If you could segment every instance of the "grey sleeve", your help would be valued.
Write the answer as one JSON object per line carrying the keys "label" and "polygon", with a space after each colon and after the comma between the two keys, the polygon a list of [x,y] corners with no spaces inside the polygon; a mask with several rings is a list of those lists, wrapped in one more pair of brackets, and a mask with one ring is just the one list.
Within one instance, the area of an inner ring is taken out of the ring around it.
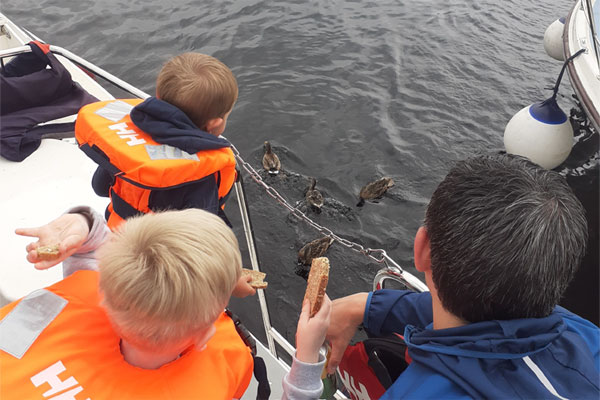
{"label": "grey sleeve", "polygon": [[87,238],[80,248],[72,255],[63,262],[63,277],[66,277],[79,270],[97,270],[98,268],[95,256],[95,251],[106,239],[110,232],[106,224],[102,215],[96,212],[89,207],[80,207],[70,208],[67,213],[77,212],[81,210],[92,216],[92,225]]}
{"label": "grey sleeve", "polygon": [[301,400],[318,399],[322,393],[323,389],[323,384],[321,379],[321,375],[325,364],[326,359],[320,353],[319,358],[319,362],[314,364],[301,362],[294,356],[291,370],[283,377],[283,400]]}

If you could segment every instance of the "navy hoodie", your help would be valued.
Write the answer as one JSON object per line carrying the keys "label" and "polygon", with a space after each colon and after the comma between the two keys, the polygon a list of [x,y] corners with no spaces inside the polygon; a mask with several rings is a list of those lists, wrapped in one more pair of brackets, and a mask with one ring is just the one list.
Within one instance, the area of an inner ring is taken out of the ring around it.
{"label": "navy hoodie", "polygon": [[[229,147],[230,143],[224,139],[210,134],[198,128],[183,111],[171,104],[154,97],[150,97],[132,109],[130,116],[133,123],[139,128],[148,134],[158,143],[173,146],[192,154],[207,150]],[[220,207],[228,197],[219,200],[217,183],[212,175],[203,180],[168,190],[152,191],[149,200],[149,209],[156,210],[198,208],[220,215],[229,224]],[[99,167],[93,176],[92,185],[95,193],[108,198],[110,187],[114,182],[113,176],[105,170]]]}
{"label": "navy hoodie", "polygon": [[454,328],[433,330],[431,294],[396,290],[381,290],[369,294],[364,319],[365,328],[376,336],[385,336],[394,332],[403,333],[413,361],[382,397],[384,399],[415,398],[457,398],[596,399],[600,398],[599,383],[599,349],[600,331],[598,327],[560,307],[556,307],[552,314],[544,318],[538,318],[480,322]]}

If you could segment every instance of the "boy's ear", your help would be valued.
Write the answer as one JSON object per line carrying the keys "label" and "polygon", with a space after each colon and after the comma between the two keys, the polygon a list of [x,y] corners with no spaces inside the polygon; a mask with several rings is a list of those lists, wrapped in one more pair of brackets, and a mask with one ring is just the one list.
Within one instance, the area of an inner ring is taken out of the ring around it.
{"label": "boy's ear", "polygon": [[221,126],[223,124],[224,120],[223,118],[217,117],[219,118],[214,118],[209,120],[206,124],[205,131],[209,133],[210,133]]}
{"label": "boy's ear", "polygon": [[202,350],[206,347],[206,343],[210,340],[215,333],[216,332],[216,328],[214,324],[211,324],[208,328],[195,339],[195,345],[196,349],[201,351]]}
{"label": "boy's ear", "polygon": [[426,228],[422,226],[419,229],[415,237],[414,242],[414,252],[415,266],[418,271],[422,272],[426,272],[431,270],[431,262],[430,247],[430,243]]}

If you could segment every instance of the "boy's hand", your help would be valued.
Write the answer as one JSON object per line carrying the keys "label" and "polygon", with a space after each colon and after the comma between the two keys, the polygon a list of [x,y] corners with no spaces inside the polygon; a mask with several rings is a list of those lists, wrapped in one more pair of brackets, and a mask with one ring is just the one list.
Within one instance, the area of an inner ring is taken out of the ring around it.
{"label": "boy's hand", "polygon": [[[89,233],[88,223],[85,217],[80,214],[74,213],[72,214],[65,214],[44,226],[33,228],[20,228],[16,229],[15,233],[22,236],[37,237],[39,241],[30,243],[26,247],[27,253],[27,260],[33,264],[36,269],[46,269],[58,264],[73,254],[83,243],[86,239]],[[50,260],[41,260],[38,256],[36,249],[41,246],[54,245],[59,245],[59,255],[56,259]]]}
{"label": "boy's hand", "polygon": [[232,295],[239,298],[243,298],[252,295],[256,294],[256,290],[248,283],[252,281],[252,276],[244,276],[242,275],[237,282],[232,293]]}
{"label": "boy's hand", "polygon": [[296,335],[296,358],[300,361],[308,363],[317,363],[319,360],[319,349],[324,343],[327,330],[330,324],[330,320],[332,304],[331,300],[325,294],[320,310],[316,313],[314,317],[310,318],[310,300],[304,301],[298,323]]}

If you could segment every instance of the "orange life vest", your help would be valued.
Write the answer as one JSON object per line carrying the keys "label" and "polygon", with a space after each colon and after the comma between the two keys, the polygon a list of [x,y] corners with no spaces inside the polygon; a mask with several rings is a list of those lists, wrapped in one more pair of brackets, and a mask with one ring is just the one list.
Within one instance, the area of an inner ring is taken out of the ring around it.
{"label": "orange life vest", "polygon": [[[120,339],[112,328],[105,312],[99,305],[98,273],[94,271],[79,271],[51,287],[35,292],[19,302],[12,303],[0,309],[0,334],[3,342],[0,346],[0,396],[1,400],[22,399],[91,399],[225,399],[240,398],[245,391],[252,376],[253,363],[251,353],[236,331],[233,321],[223,312],[215,323],[216,332],[203,351],[189,349],[176,360],[153,370],[139,368],[126,363],[120,351]],[[29,340],[31,332],[45,317],[49,323],[33,341]],[[16,316],[30,310],[25,323]],[[20,359],[10,353],[25,349]],[[52,317],[52,309],[58,310],[57,316]]]}
{"label": "orange life vest", "polygon": [[157,143],[146,133],[133,124],[129,115],[130,109],[143,101],[138,99],[125,99],[97,102],[82,107],[78,114],[75,127],[75,136],[81,149],[104,169],[115,176],[115,182],[109,193],[111,200],[108,209],[110,216],[106,224],[113,230],[125,219],[136,214],[150,212],[149,201],[151,191],[175,188],[213,176],[218,186],[219,204],[221,208],[236,179],[235,159],[232,151],[229,147],[211,150],[203,150],[194,154],[187,153],[175,147]]}

